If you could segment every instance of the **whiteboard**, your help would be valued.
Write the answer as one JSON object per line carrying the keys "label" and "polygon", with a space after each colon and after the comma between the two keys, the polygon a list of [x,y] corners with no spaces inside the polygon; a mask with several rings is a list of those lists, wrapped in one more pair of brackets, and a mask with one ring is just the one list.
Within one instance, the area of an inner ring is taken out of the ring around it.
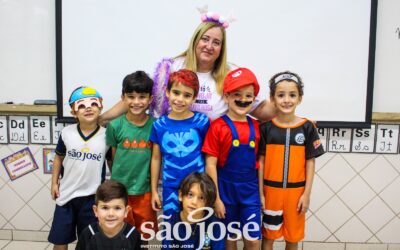
{"label": "whiteboard", "polygon": [[400,68],[400,0],[380,0],[378,5],[377,28],[376,57],[375,78],[374,99],[373,108],[374,112],[385,112],[400,113],[400,100],[399,96],[400,90],[400,78],[398,77]]}
{"label": "whiteboard", "polygon": [[56,32],[55,21],[55,3],[51,0],[39,0],[35,1],[19,0],[13,0],[11,1],[0,1],[0,103],[13,101],[15,103],[33,104],[34,100],[39,99],[49,99],[56,100],[56,66],[55,53],[56,47],[55,36]]}
{"label": "whiteboard", "polygon": [[214,11],[226,16],[232,14],[237,19],[227,30],[228,61],[253,70],[260,81],[262,99],[268,96],[268,80],[273,74],[286,70],[290,70],[299,74],[305,83],[305,94],[297,114],[319,122],[320,126],[339,126],[344,127],[365,126],[371,123],[377,0],[337,0],[331,1],[309,0],[259,0],[244,2],[239,0],[204,2],[206,1],[164,0],[139,1],[123,0],[116,1],[106,0],[58,0],[56,8],[57,22],[57,95],[59,119],[70,117],[68,99],[73,89],[82,85],[88,85],[98,89],[103,96],[105,111],[120,99],[122,80],[126,75],[137,70],[144,70],[152,76],[156,63],[165,57],[174,57],[185,50],[194,30],[200,22],[200,15],[195,8],[208,4],[210,11]]}

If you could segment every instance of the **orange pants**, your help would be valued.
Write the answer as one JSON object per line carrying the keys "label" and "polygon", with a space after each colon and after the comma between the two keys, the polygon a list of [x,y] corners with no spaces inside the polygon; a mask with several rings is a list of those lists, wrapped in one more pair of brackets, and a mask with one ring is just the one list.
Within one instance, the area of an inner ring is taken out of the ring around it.
{"label": "orange pants", "polygon": [[[130,224],[135,226],[140,233],[142,233],[141,226],[144,222],[150,221],[154,223],[154,228],[152,229],[156,232],[158,231],[157,220],[156,212],[152,209],[151,202],[151,192],[140,195],[128,195],[128,204],[131,208],[127,216],[126,221]],[[152,228],[147,226],[146,228]]]}
{"label": "orange pants", "polygon": [[304,214],[300,214],[297,210],[297,206],[300,198],[304,191],[304,187],[292,188],[277,188],[268,186],[264,186],[265,206],[266,208],[263,212],[263,237],[273,240],[277,239],[283,236],[286,241],[293,242],[299,242],[304,238],[305,216]]}

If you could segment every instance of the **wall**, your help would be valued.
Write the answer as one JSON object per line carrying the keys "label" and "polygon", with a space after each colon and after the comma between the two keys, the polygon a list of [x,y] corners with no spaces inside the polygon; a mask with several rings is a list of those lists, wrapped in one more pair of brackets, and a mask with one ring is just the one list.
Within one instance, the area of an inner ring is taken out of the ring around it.
{"label": "wall", "polygon": [[[400,156],[398,152],[394,154],[360,153],[328,153],[318,159],[310,211],[307,218],[306,241],[384,243],[400,243],[400,201],[398,194],[400,187]],[[10,96],[17,102],[24,102],[27,92],[34,99],[55,99],[55,80],[54,1],[46,0],[14,0],[0,2],[0,46],[1,50],[0,67],[1,102],[7,101]],[[16,235],[24,239],[33,239],[45,240],[52,221],[54,203],[50,197],[50,175],[43,173],[42,158],[42,148],[47,147],[54,147],[54,145],[24,144],[0,144],[0,160],[28,145],[39,165],[38,169],[14,181],[10,180],[3,166],[0,166],[0,232],[0,238],[8,239]],[[383,85],[386,92],[398,93],[390,89],[400,86],[396,77],[393,81],[375,82],[375,95],[381,97],[374,107],[375,112],[399,112],[398,98],[385,98],[385,94],[378,93]],[[380,0],[378,15],[382,16],[382,8],[398,10],[399,0]],[[388,109],[376,109],[377,103],[391,102]],[[39,12],[40,20],[34,21],[31,16]],[[396,60],[400,58],[398,50],[393,50]],[[397,39],[396,28],[389,32]],[[379,55],[382,45],[378,44],[377,52]],[[393,40],[395,46],[399,46],[399,40]],[[24,26],[17,26],[24,20]],[[14,61],[10,58],[19,58]]]}
{"label": "wall", "polygon": [[[358,130],[364,135],[368,133],[369,137],[357,137],[357,130],[345,129],[340,130],[328,129],[320,129],[320,134],[322,142],[325,148],[329,152],[317,159],[316,172],[312,194],[310,210],[307,216],[306,236],[305,241],[333,242],[391,243],[400,243],[400,238],[397,234],[400,230],[400,200],[398,196],[400,183],[399,125],[389,125],[377,124],[370,130]],[[2,202],[0,208],[0,238],[6,238],[23,230],[29,230],[23,237],[46,240],[47,233],[50,228],[55,204],[50,197],[50,174],[44,174],[42,148],[54,148],[54,144],[0,144],[0,160],[28,146],[40,168],[11,181],[5,170],[4,166],[0,166],[0,198]],[[47,127],[53,131],[46,133],[50,143],[56,143],[58,138],[54,137],[61,128],[53,129],[54,123]],[[30,143],[35,138],[27,135],[21,136],[21,133],[33,134],[34,128],[32,128],[33,120],[31,115],[29,131],[24,132],[20,129],[20,137],[29,137]],[[353,153],[361,151],[369,151],[378,153]],[[15,117],[6,116],[9,121]]]}
{"label": "wall", "polygon": [[1,88],[0,99],[0,103],[11,101],[15,103],[23,103],[32,104],[35,99],[56,99],[56,74],[55,45],[55,1],[49,0],[13,0],[11,1],[0,1],[0,84]]}
{"label": "wall", "polygon": [[398,74],[398,65],[400,65],[400,1],[396,0],[380,0],[378,3],[378,20],[377,35],[376,54],[374,101],[373,112],[399,112],[400,108],[400,100],[397,95],[400,91],[400,81],[397,76]]}
{"label": "wall", "polygon": [[[370,37],[376,38],[370,30],[371,12],[376,12],[372,1],[358,0],[339,0],[324,2],[305,0],[298,1],[286,0],[256,0],[244,5],[241,0],[217,1],[211,5],[209,9],[229,16],[229,10],[235,10],[235,16],[238,20],[232,23],[226,31],[227,35],[228,61],[250,68],[257,75],[260,85],[260,99],[267,97],[267,81],[274,73],[289,70],[299,73],[305,83],[305,97],[297,111],[299,115],[319,121],[334,122],[366,122],[366,114],[370,115],[372,94],[368,85]],[[120,85],[124,76],[128,73],[141,68],[152,75],[156,64],[162,57],[175,56],[185,48],[194,29],[199,23],[199,15],[195,8],[202,5],[194,1],[171,0],[167,2],[160,0],[136,3],[129,0],[119,0],[119,4],[111,5],[109,0],[85,1],[70,0],[62,2],[62,98],[59,96],[59,107],[63,107],[63,116],[70,117],[68,102],[71,91],[83,83],[90,85],[102,93],[106,110],[120,99]],[[151,20],[142,25],[142,20],[149,20],[148,13],[151,9],[152,15]],[[201,86],[208,83],[200,82]],[[178,5],[181,11],[177,11]]]}
{"label": "wall", "polygon": [[[55,2],[51,0],[14,0],[12,1],[0,1],[0,55],[0,84],[1,88],[0,97],[0,103],[10,101],[31,104],[37,99],[56,99],[56,87],[55,10]],[[378,9],[377,39],[376,50],[376,63],[373,112],[398,112],[400,105],[399,99],[396,95],[399,91],[400,85],[397,78],[397,65],[400,65],[400,17],[398,13],[400,9],[400,0],[378,0]],[[171,54],[176,54],[181,51],[175,51]]]}

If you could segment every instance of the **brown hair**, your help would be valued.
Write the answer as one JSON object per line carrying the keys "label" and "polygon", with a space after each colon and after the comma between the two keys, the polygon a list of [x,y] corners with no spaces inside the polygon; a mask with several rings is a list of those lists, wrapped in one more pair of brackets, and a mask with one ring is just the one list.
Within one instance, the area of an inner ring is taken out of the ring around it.
{"label": "brown hair", "polygon": [[[304,93],[304,85],[302,80],[300,76],[295,73],[288,71],[283,71],[285,72],[280,72],[271,77],[270,81],[269,79],[270,96],[271,98],[274,97],[276,90],[277,84],[279,84],[279,82],[286,80],[286,81],[290,81],[296,83],[297,89],[298,87],[299,96],[302,97]],[[282,75],[286,75],[284,74],[294,76],[294,78],[293,77],[283,78],[282,80],[276,81],[277,78]],[[297,78],[297,80],[293,80],[296,78]]]}
{"label": "brown hair", "polygon": [[200,187],[200,189],[203,193],[205,201],[206,206],[209,207],[213,207],[216,199],[216,187],[212,179],[206,173],[202,173],[194,172],[190,174],[180,183],[179,190],[180,191],[182,196],[188,195],[189,192],[192,185],[197,183]]}
{"label": "brown hair", "polygon": [[107,180],[98,187],[96,192],[95,199],[95,203],[97,206],[99,201],[108,202],[114,199],[123,199],[124,201],[125,207],[128,203],[128,193],[126,187],[122,184],[116,181],[111,180]]}

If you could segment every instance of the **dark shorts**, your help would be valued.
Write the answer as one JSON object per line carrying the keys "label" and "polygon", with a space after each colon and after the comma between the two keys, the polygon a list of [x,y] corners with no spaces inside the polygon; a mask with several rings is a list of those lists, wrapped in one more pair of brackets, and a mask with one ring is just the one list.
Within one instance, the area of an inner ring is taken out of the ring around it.
{"label": "dark shorts", "polygon": [[51,229],[49,234],[48,241],[56,245],[61,245],[68,244],[76,240],[78,234],[78,237],[82,230],[90,224],[96,222],[97,220],[93,211],[93,206],[95,202],[95,196],[93,195],[83,197],[78,197],[71,200],[63,206],[56,205]]}
{"label": "dark shorts", "polygon": [[[230,223],[233,228],[240,230],[243,237],[249,240],[261,239],[261,205],[259,192],[258,179],[254,179],[246,182],[226,180],[223,178],[219,178],[218,183],[220,196],[225,206],[226,212],[225,217],[222,221],[227,227]],[[227,232],[232,237],[233,237],[233,233]]]}
{"label": "dark shorts", "polygon": [[[261,210],[260,206],[247,206],[229,205],[225,205],[226,212],[225,217],[222,221],[227,228],[230,223],[233,228],[237,229],[242,232],[242,237],[248,240],[259,240],[262,238],[261,229]],[[232,237],[236,237],[231,232],[227,232]]]}

